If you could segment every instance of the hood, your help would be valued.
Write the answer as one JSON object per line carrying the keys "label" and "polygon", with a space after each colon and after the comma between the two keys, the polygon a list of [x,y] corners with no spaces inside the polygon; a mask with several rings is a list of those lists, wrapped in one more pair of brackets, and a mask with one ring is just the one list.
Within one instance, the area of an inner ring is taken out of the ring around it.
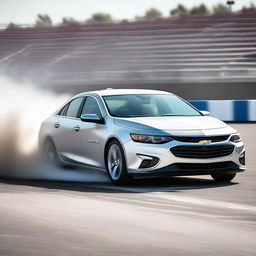
{"label": "hood", "polygon": [[207,135],[212,133],[216,134],[231,133],[237,132],[235,130],[228,126],[223,122],[215,118],[207,116],[172,116],[168,117],[149,117],[127,118],[119,118],[114,119],[114,123],[117,125],[129,128],[135,130],[145,131],[152,132],[159,134],[166,133],[174,135]]}

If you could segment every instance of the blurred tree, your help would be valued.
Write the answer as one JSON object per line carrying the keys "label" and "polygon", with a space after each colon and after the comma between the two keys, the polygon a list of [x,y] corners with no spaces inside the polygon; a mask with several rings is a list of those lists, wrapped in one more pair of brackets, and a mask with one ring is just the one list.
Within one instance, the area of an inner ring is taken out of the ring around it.
{"label": "blurred tree", "polygon": [[19,28],[19,26],[12,22],[7,25],[7,29],[12,29]]}
{"label": "blurred tree", "polygon": [[208,14],[209,12],[209,11],[205,4],[201,4],[198,6],[193,7],[190,11],[190,14],[194,15],[195,14]]}
{"label": "blurred tree", "polygon": [[143,16],[136,15],[134,18],[136,21],[145,19],[145,17]]}
{"label": "blurred tree", "polygon": [[184,5],[180,4],[178,4],[178,6],[174,9],[171,10],[170,13],[171,16],[177,16],[181,15],[188,14],[189,11],[188,10]]}
{"label": "blurred tree", "polygon": [[36,22],[36,26],[50,26],[52,25],[52,21],[50,17],[46,14],[42,15],[44,14],[38,14]]}
{"label": "blurred tree", "polygon": [[86,21],[91,22],[108,22],[112,21],[112,18],[110,14],[104,13],[96,13],[94,14],[93,14],[91,18],[88,20]]}
{"label": "blurred tree", "polygon": [[158,19],[162,17],[162,12],[159,10],[155,8],[150,8],[152,9],[147,10],[145,14],[145,17],[143,18],[148,19]]}
{"label": "blurred tree", "polygon": [[249,6],[247,7],[248,6],[243,6],[242,11],[255,10],[256,9],[256,5],[255,7],[254,3],[251,2]]}
{"label": "blurred tree", "polygon": [[80,22],[71,17],[63,17],[62,22],[63,25],[76,25],[80,24]]}
{"label": "blurred tree", "polygon": [[214,13],[229,12],[230,10],[228,6],[220,3],[214,6],[213,7],[213,11]]}

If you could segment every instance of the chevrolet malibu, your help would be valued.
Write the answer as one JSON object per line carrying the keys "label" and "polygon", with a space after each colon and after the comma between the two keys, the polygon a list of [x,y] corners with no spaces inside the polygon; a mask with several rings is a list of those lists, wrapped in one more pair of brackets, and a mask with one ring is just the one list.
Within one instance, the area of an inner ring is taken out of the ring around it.
{"label": "chevrolet malibu", "polygon": [[155,177],[163,175],[171,176],[194,175],[211,175],[215,181],[231,181],[237,173],[245,170],[245,149],[238,132],[220,120],[209,116],[208,112],[198,110],[180,97],[167,92],[152,90],[126,90],[108,89],[99,91],[81,93],[71,99],[42,123],[39,136],[39,144],[45,160],[52,164],[65,165],[83,165],[107,171],[112,182],[117,185],[128,184],[134,176],[148,176]]}

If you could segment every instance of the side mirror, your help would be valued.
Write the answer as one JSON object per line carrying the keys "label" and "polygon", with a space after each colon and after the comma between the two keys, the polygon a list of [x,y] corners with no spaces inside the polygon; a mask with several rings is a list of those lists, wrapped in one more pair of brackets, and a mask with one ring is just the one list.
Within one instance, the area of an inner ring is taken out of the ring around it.
{"label": "side mirror", "polygon": [[95,114],[83,114],[82,116],[81,114],[81,118],[80,116],[81,121],[85,122],[89,122],[94,123],[104,124],[104,119]]}
{"label": "side mirror", "polygon": [[206,111],[200,111],[202,115],[203,114],[205,116],[209,116],[210,114],[210,112]]}

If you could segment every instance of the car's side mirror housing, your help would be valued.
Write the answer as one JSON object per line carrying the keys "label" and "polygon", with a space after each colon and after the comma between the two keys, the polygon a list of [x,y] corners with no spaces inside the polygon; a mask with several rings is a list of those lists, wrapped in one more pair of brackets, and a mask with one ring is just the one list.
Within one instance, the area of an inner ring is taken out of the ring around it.
{"label": "car's side mirror housing", "polygon": [[84,114],[82,115],[81,115],[80,119],[82,120],[80,121],[87,122],[96,123],[103,124],[105,123],[104,118],[97,116],[99,115],[93,114]]}
{"label": "car's side mirror housing", "polygon": [[206,111],[202,111],[204,110],[200,111],[202,115],[203,114],[205,116],[209,116],[210,114],[210,112]]}

